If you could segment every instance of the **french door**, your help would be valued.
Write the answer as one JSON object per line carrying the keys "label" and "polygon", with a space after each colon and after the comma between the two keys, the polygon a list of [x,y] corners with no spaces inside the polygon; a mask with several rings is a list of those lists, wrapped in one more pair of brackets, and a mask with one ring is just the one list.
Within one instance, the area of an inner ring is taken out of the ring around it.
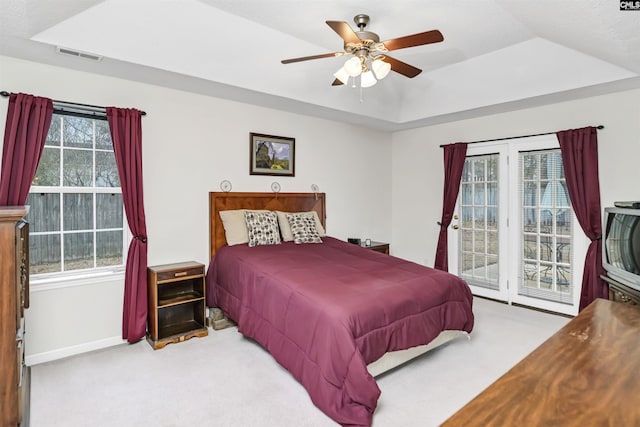
{"label": "french door", "polygon": [[475,295],[506,301],[571,315],[577,315],[583,267],[588,241],[576,220],[569,202],[558,141],[554,134],[515,140],[468,145],[455,216],[449,228],[449,270],[467,281]]}

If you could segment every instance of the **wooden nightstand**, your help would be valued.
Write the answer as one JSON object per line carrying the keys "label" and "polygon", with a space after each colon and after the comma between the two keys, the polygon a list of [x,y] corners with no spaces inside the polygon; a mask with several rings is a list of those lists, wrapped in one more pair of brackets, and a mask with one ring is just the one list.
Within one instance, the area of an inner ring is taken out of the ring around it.
{"label": "wooden nightstand", "polygon": [[364,240],[361,244],[362,247],[365,248],[378,252],[388,255],[389,255],[389,243],[371,241],[371,244],[368,246],[365,245]]}
{"label": "wooden nightstand", "polygon": [[154,349],[159,349],[170,343],[180,342],[195,337],[202,337],[209,334],[205,322],[205,265],[194,262],[186,262],[148,267],[147,275],[148,281],[148,330],[147,339]]}

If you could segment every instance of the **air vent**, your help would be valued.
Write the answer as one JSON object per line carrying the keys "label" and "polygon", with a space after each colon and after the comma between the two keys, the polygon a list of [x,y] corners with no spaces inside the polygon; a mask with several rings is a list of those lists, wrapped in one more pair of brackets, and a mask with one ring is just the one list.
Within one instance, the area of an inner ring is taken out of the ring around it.
{"label": "air vent", "polygon": [[58,46],[56,49],[57,53],[76,57],[94,61],[100,61],[104,57],[93,54],[79,51],[61,47]]}

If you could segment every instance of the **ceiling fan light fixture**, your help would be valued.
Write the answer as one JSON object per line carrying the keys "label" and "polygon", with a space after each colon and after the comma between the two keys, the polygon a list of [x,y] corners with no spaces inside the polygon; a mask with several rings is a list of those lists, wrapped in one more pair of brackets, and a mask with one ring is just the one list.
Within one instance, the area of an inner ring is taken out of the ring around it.
{"label": "ceiling fan light fixture", "polygon": [[372,86],[376,84],[378,82],[377,81],[374,75],[371,71],[367,71],[361,74],[361,87],[363,88],[367,88]]}
{"label": "ceiling fan light fixture", "polygon": [[[386,55],[387,52],[435,43],[442,42],[444,38],[441,32],[437,29],[387,40],[380,42],[380,36],[366,29],[370,21],[369,15],[359,14],[353,19],[359,29],[355,31],[347,22],[329,20],[325,21],[328,26],[341,37],[344,43],[342,51],[281,60],[281,63],[286,64],[318,59],[350,55],[343,67],[334,74],[336,78],[331,85],[336,86],[346,85],[350,77],[354,77],[351,81],[352,87],[356,87],[359,82],[361,88],[371,86],[378,80],[384,79],[391,70],[408,78],[413,78],[420,74],[422,70],[411,65]],[[357,81],[356,77],[368,72],[368,76]],[[345,72],[349,77],[344,77]]]}
{"label": "ceiling fan light fixture", "polygon": [[335,73],[334,72],[334,77],[344,84],[345,85],[347,84],[350,76],[343,66]]}
{"label": "ceiling fan light fixture", "polygon": [[374,72],[376,79],[380,80],[386,77],[389,73],[391,69],[391,64],[385,62],[381,59],[375,59],[371,65],[372,71]]}
{"label": "ceiling fan light fixture", "polygon": [[362,73],[362,64],[360,58],[354,56],[345,62],[344,67],[343,67],[349,75],[349,76],[356,77]]}

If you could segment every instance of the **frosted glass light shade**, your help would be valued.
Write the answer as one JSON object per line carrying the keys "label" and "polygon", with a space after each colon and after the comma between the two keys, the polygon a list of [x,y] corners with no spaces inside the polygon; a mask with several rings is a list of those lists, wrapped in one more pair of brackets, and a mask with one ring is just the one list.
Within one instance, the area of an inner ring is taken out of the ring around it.
{"label": "frosted glass light shade", "polygon": [[345,62],[344,67],[346,71],[350,76],[355,77],[361,74],[362,70],[362,66],[361,61],[359,58],[354,56]]}
{"label": "frosted glass light shade", "polygon": [[377,81],[375,77],[371,71],[367,71],[367,72],[361,74],[361,87],[365,88],[370,87],[376,84],[378,82]]}
{"label": "frosted glass light shade", "polygon": [[375,74],[375,77],[379,80],[380,80],[386,77],[389,73],[391,69],[391,64],[387,63],[380,59],[377,59],[372,62],[372,69]]}
{"label": "frosted glass light shade", "polygon": [[349,75],[347,71],[346,71],[344,67],[341,67],[335,74],[334,72],[334,77],[344,84],[345,85],[348,83]]}

